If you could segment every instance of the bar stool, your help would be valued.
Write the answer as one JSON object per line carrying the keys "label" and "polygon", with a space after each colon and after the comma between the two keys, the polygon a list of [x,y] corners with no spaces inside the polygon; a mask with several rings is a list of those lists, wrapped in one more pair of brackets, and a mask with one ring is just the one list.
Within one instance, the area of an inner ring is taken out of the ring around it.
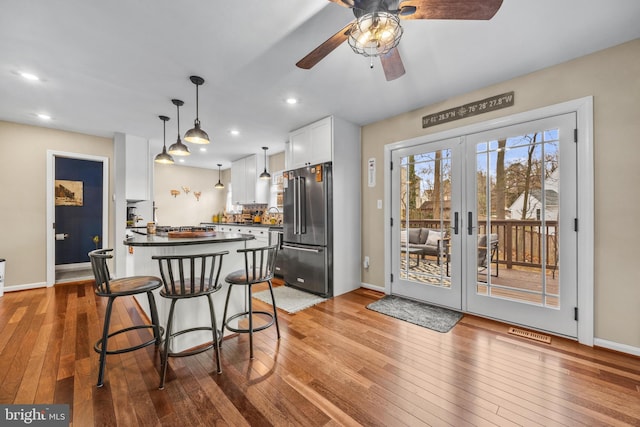
{"label": "bar stool", "polygon": [[[88,253],[95,279],[95,292],[97,296],[108,298],[104,321],[102,338],[95,343],[94,350],[100,354],[99,372],[97,386],[102,388],[106,361],[106,355],[126,353],[154,344],[158,346],[161,342],[163,330],[159,323],[155,299],[152,291],[162,286],[161,278],[151,276],[135,276],[112,280],[106,261],[114,256],[110,253],[114,249],[98,249]],[[117,297],[147,293],[151,315],[151,325],[135,325],[109,333],[111,315],[114,301]],[[153,338],[143,343],[125,348],[114,350],[108,350],[108,340],[113,336],[133,330],[153,328]]]}
{"label": "bar stool", "polygon": [[[219,279],[223,256],[229,253],[227,250],[222,252],[191,255],[152,256],[152,260],[158,260],[161,275],[164,286],[160,292],[161,296],[171,300],[170,309],[167,322],[164,347],[161,356],[161,379],[159,388],[164,389],[165,380],[169,357],[183,357],[198,354],[213,348],[215,349],[215,353],[217,373],[221,374],[220,355],[219,349],[222,338],[222,330],[218,330],[213,302],[212,294],[220,290],[221,286]],[[173,332],[174,311],[177,301],[196,297],[206,297],[209,305],[210,326],[197,326]],[[196,331],[212,331],[212,343],[194,349],[177,352],[171,351],[171,345],[174,337]]]}
{"label": "bar stool", "polygon": [[[253,333],[266,329],[275,323],[277,332],[277,338],[280,339],[280,334],[278,322],[276,302],[274,297],[272,283],[277,252],[277,245],[256,248],[238,249],[237,252],[244,254],[245,266],[244,270],[238,270],[231,273],[226,276],[225,281],[230,285],[227,293],[223,317],[224,321],[223,330],[225,328],[233,332],[240,333],[248,333],[250,341],[250,358],[254,359],[253,346]],[[252,307],[252,286],[256,284],[267,282],[271,296],[273,309],[273,313],[262,311],[254,311]],[[247,311],[235,314],[227,318],[228,305],[233,286],[244,286],[248,287],[247,298]],[[228,325],[233,320],[247,315],[249,324],[247,328],[234,327]],[[253,323],[253,315],[264,315],[267,319],[267,323],[254,328]]]}

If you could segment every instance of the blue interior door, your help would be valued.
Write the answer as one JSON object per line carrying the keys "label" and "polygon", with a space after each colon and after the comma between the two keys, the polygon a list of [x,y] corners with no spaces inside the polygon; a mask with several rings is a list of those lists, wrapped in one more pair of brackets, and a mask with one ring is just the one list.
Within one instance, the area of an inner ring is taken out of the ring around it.
{"label": "blue interior door", "polygon": [[[89,262],[88,252],[101,246],[103,232],[102,228],[103,198],[103,162],[61,157],[55,157],[55,230],[56,235],[55,254],[55,265]],[[97,244],[94,239],[98,240]]]}

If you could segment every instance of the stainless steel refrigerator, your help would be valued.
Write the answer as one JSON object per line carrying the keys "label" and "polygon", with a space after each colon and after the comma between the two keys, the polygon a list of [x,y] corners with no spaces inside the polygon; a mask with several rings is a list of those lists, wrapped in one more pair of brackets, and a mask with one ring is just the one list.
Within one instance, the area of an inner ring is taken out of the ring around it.
{"label": "stainless steel refrigerator", "polygon": [[332,264],[333,219],[332,204],[332,173],[331,162],[285,171],[283,179],[284,194],[283,233],[282,257],[285,265],[284,280],[287,285],[316,294],[324,296],[333,296]]}

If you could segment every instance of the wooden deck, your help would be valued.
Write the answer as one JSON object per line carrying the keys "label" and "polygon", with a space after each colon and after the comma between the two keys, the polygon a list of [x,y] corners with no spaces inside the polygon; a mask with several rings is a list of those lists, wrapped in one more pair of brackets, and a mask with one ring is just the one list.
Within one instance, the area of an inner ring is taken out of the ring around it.
{"label": "wooden deck", "polygon": [[[541,281],[541,269],[534,267],[514,266],[510,269],[503,265],[498,266],[496,278],[496,264],[491,264],[492,269],[488,282],[491,286],[490,291],[487,285],[487,270],[479,270],[477,292],[483,296],[490,292],[493,297],[511,299],[540,305],[545,301],[547,306],[558,307],[559,277],[559,270],[554,271],[547,269],[545,281],[546,290],[543,296]],[[434,284],[434,275],[437,279],[440,274],[444,274],[442,285],[446,287],[450,285],[446,276],[446,266],[440,270],[436,259],[432,257],[426,257],[418,263],[416,254],[410,254],[409,278],[417,283]],[[405,264],[403,258],[401,266],[403,269]],[[406,279],[405,275],[401,274],[402,279]],[[430,268],[435,274],[429,273]]]}
{"label": "wooden deck", "polygon": [[[277,342],[274,328],[255,334],[255,360],[248,360],[248,336],[226,338],[222,348],[222,374],[216,374],[212,350],[190,357],[171,359],[165,390],[159,390],[159,356],[153,346],[132,353],[108,356],[105,387],[96,389],[98,355],[91,349],[100,331],[106,302],[94,295],[91,283],[7,293],[0,300],[0,404],[70,404],[72,426],[215,426],[360,426],[640,426],[640,358],[581,345],[555,336],[549,345],[509,335],[507,325],[467,315],[448,333],[442,334],[365,309],[368,304],[382,297],[381,293],[360,289],[295,314],[279,313],[282,338]],[[140,311],[131,298],[119,298],[114,305],[114,326],[123,327],[142,320]],[[146,338],[135,334],[117,339],[122,343]],[[265,303],[255,300],[256,309],[267,309]]]}

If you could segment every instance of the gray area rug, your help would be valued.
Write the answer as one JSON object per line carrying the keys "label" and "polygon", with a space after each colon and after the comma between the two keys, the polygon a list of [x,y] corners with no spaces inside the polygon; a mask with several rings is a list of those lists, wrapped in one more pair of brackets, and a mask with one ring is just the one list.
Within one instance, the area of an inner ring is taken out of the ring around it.
{"label": "gray area rug", "polygon": [[[285,311],[291,314],[297,312],[326,301],[328,299],[287,286],[278,286],[273,288],[277,308]],[[268,289],[251,295],[255,298],[268,304],[271,304],[271,297]]]}
{"label": "gray area rug", "polygon": [[462,313],[447,309],[391,295],[387,295],[381,299],[372,303],[367,306],[368,309],[402,320],[443,333],[445,333],[452,329],[463,316]]}

